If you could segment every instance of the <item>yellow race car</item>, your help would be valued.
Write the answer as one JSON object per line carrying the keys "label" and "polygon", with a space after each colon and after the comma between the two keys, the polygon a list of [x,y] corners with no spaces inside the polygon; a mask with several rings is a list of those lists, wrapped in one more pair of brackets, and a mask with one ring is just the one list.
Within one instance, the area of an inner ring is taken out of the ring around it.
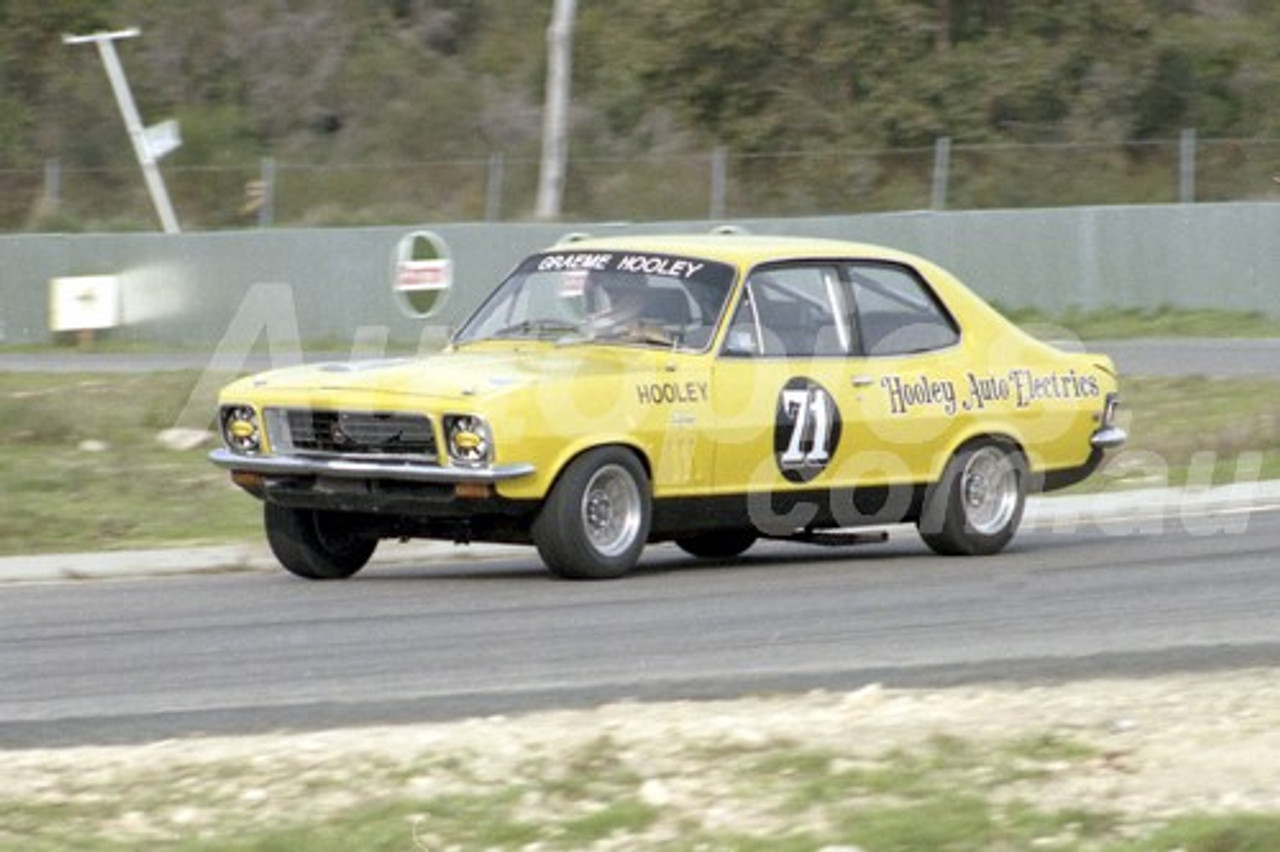
{"label": "yellow race car", "polygon": [[569,578],[616,578],[635,566],[646,543],[671,540],[693,556],[729,559],[762,537],[831,544],[862,542],[858,528],[914,522],[927,546],[943,554],[993,554],[1016,534],[1028,492],[1064,487],[1087,476],[1127,436],[1116,423],[1117,375],[1108,357],[1064,352],[1021,332],[944,270],[917,256],[876,246],[827,240],[712,234],[589,239],[551,248],[523,260],[459,329],[444,352],[426,358],[312,365],[249,376],[223,389],[218,417],[225,446],[210,456],[238,485],[264,502],[266,536],[278,560],[292,573],[312,579],[347,578],[365,565],[380,539],[417,537],[533,544],[552,573]]}

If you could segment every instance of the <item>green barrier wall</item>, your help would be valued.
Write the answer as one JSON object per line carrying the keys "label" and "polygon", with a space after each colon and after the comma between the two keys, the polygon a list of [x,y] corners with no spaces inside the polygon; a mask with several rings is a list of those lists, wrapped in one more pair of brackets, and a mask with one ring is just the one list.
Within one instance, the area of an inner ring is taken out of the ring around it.
{"label": "green barrier wall", "polygon": [[[706,231],[716,223],[422,225],[446,241],[453,261],[454,288],[440,313],[426,322],[408,317],[391,291],[393,250],[411,227],[150,234],[0,236],[0,343],[35,343],[51,341],[49,279],[62,276],[109,274],[119,276],[122,326],[109,334],[114,339],[203,347],[240,339],[295,337],[343,348],[364,340],[372,350],[387,340],[403,343],[438,340],[487,293],[521,257],[570,233]],[[1067,308],[1148,307],[1221,308],[1280,316],[1280,203],[1249,203],[965,212],[931,212],[733,222],[751,232],[824,236],[881,243],[920,253],[950,269],[985,297],[1010,307],[1037,307],[1053,313]]]}

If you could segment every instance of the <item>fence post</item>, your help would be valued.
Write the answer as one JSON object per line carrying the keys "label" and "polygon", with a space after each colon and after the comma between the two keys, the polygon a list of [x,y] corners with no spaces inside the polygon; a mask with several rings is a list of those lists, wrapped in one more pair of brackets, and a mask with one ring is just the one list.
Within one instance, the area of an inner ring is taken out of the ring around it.
{"label": "fence post", "polygon": [[576,11],[576,0],[554,0],[551,20],[547,32],[547,77],[543,121],[542,153],[535,210],[535,217],[540,220],[554,220],[560,217],[565,186],[569,138],[568,118],[569,119],[574,18]]}
{"label": "fence post", "polygon": [[727,147],[719,144],[712,149],[710,164],[710,182],[709,219],[714,220],[723,219],[726,213],[727,181]]}
{"label": "fence post", "polygon": [[41,212],[45,215],[56,213],[60,205],[62,188],[62,173],[60,159],[55,156],[44,160],[44,181],[43,192],[40,206]]}
{"label": "fence post", "polygon": [[1196,165],[1196,131],[1192,128],[1182,129],[1180,140],[1179,171],[1179,202],[1184,203],[1194,203],[1195,199]]}
{"label": "fence post", "polygon": [[500,152],[495,152],[490,155],[488,166],[485,208],[485,222],[496,222],[501,220],[501,210],[502,192],[504,177],[504,155]]}
{"label": "fence post", "polygon": [[935,142],[931,198],[931,208],[935,210],[946,210],[949,177],[951,146],[951,137],[939,137]]}
{"label": "fence post", "polygon": [[263,157],[260,166],[260,179],[263,190],[262,203],[257,212],[257,221],[258,227],[263,229],[272,227],[274,219],[274,203],[276,191],[276,165],[273,157]]}

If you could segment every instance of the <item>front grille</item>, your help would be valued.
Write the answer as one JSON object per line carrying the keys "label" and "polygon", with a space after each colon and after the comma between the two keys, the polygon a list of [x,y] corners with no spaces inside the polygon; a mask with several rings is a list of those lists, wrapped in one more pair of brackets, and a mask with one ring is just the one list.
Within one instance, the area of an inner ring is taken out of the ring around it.
{"label": "front grille", "polygon": [[382,413],[297,409],[289,409],[267,419],[281,424],[283,435],[271,436],[279,450],[349,455],[367,455],[426,456],[434,459],[438,453],[431,419],[423,415],[407,413]]}

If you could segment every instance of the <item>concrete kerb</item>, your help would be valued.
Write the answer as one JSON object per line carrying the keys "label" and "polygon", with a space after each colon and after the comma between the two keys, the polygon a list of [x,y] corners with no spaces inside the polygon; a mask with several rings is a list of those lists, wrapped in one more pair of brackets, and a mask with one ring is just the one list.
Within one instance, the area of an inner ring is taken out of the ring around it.
{"label": "concrete kerb", "polygon": [[[1170,524],[1238,515],[1252,512],[1280,510],[1280,480],[1266,480],[1210,487],[1148,488],[1102,493],[1034,497],[1029,500],[1023,522],[1023,528],[1068,531],[1075,529],[1097,528],[1110,523],[1141,524],[1144,529],[1152,528],[1147,522],[1162,521]],[[1197,523],[1196,529],[1208,529],[1207,524]]]}
{"label": "concrete kerb", "polygon": [[[65,580],[116,579],[211,573],[226,573],[282,570],[265,544],[234,544],[220,546],[114,551],[68,554],[51,554],[0,558],[0,582],[43,582]],[[371,561],[371,565],[407,565],[451,561],[481,560],[527,556],[531,551],[525,547],[486,544],[460,545],[437,541],[415,541],[403,544],[383,545]]]}
{"label": "concrete kerb", "polygon": [[[1022,528],[1066,532],[1101,528],[1103,524],[1120,523],[1150,529],[1151,522],[1196,523],[1199,529],[1214,529],[1203,521],[1259,511],[1280,511],[1280,479],[1207,488],[1154,488],[1107,493],[1060,496],[1034,496],[1028,502]],[[0,557],[0,582],[42,582],[83,579],[112,579],[174,575],[281,570],[265,544],[219,546]],[[455,561],[533,558],[530,547],[486,544],[459,545],[434,541],[416,541],[381,547],[370,564],[390,566]]]}

